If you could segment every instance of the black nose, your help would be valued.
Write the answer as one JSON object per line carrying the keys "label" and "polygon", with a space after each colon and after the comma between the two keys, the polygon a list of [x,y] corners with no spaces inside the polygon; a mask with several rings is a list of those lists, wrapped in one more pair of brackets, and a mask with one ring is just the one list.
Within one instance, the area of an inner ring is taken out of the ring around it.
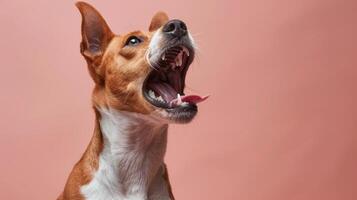
{"label": "black nose", "polygon": [[171,20],[165,24],[162,30],[163,30],[163,32],[169,35],[177,37],[181,37],[187,35],[187,28],[186,24],[183,21],[175,19],[173,20]]}

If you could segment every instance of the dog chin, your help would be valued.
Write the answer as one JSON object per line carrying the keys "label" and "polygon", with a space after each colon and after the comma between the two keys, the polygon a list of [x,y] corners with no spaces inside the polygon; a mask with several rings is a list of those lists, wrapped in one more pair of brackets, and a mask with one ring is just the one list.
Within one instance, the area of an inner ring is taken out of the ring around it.
{"label": "dog chin", "polygon": [[155,118],[160,120],[161,122],[173,124],[184,124],[188,123],[192,121],[196,115],[198,111],[197,105],[195,104],[183,104],[179,106],[174,108],[156,108],[153,115]]}

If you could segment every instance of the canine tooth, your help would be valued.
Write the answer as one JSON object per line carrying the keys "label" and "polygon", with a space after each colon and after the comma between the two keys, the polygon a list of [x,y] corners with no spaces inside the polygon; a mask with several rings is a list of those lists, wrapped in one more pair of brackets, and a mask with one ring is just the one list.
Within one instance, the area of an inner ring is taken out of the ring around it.
{"label": "canine tooth", "polygon": [[182,63],[183,51],[180,51],[178,55],[176,56],[175,61],[176,66],[179,66],[177,67],[182,66]]}
{"label": "canine tooth", "polygon": [[163,60],[165,60],[165,54],[163,54],[162,59]]}
{"label": "canine tooth", "polygon": [[185,47],[183,47],[183,50],[188,57],[189,55],[189,50]]}
{"label": "canine tooth", "polygon": [[177,105],[181,105],[182,104],[182,100],[180,94],[177,94],[177,100],[178,98]]}

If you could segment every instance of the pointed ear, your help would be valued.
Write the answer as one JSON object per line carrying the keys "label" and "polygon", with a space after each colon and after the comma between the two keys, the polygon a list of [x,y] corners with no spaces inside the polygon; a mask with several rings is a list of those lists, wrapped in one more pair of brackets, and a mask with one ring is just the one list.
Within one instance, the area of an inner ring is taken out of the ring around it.
{"label": "pointed ear", "polygon": [[90,5],[84,2],[77,2],[76,5],[80,12],[82,17],[81,33],[82,33],[81,51],[82,55],[86,58],[88,62],[96,61],[101,58],[107,46],[114,35],[107,24],[104,19],[96,9]]}
{"label": "pointed ear", "polygon": [[156,13],[153,17],[151,21],[151,23],[149,27],[149,31],[151,32],[156,30],[165,24],[169,19],[168,15],[164,12],[160,11]]}

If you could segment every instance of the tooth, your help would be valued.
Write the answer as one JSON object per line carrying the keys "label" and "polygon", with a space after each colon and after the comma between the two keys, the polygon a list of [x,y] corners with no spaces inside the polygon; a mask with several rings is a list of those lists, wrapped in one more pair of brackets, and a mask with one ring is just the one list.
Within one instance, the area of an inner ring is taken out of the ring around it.
{"label": "tooth", "polygon": [[183,51],[180,51],[180,52],[175,59],[175,63],[177,67],[178,65],[178,67],[183,65],[182,64]]}
{"label": "tooth", "polygon": [[165,60],[165,54],[163,54],[162,59],[163,60]]}
{"label": "tooth", "polygon": [[175,59],[176,68],[177,67],[179,67],[180,66],[179,59]]}
{"label": "tooth", "polygon": [[162,102],[164,102],[163,98],[161,97],[163,96],[159,96],[157,99]]}
{"label": "tooth", "polygon": [[187,48],[183,47],[183,51],[185,52],[188,57],[189,55],[189,50]]}
{"label": "tooth", "polygon": [[183,54],[184,53],[180,52],[179,57],[179,66],[182,66],[182,58]]}
{"label": "tooth", "polygon": [[177,94],[177,100],[178,98],[177,105],[181,105],[182,104],[182,100],[180,94]]}
{"label": "tooth", "polygon": [[149,96],[153,98],[156,98],[155,95],[154,91],[150,90],[149,91]]}

